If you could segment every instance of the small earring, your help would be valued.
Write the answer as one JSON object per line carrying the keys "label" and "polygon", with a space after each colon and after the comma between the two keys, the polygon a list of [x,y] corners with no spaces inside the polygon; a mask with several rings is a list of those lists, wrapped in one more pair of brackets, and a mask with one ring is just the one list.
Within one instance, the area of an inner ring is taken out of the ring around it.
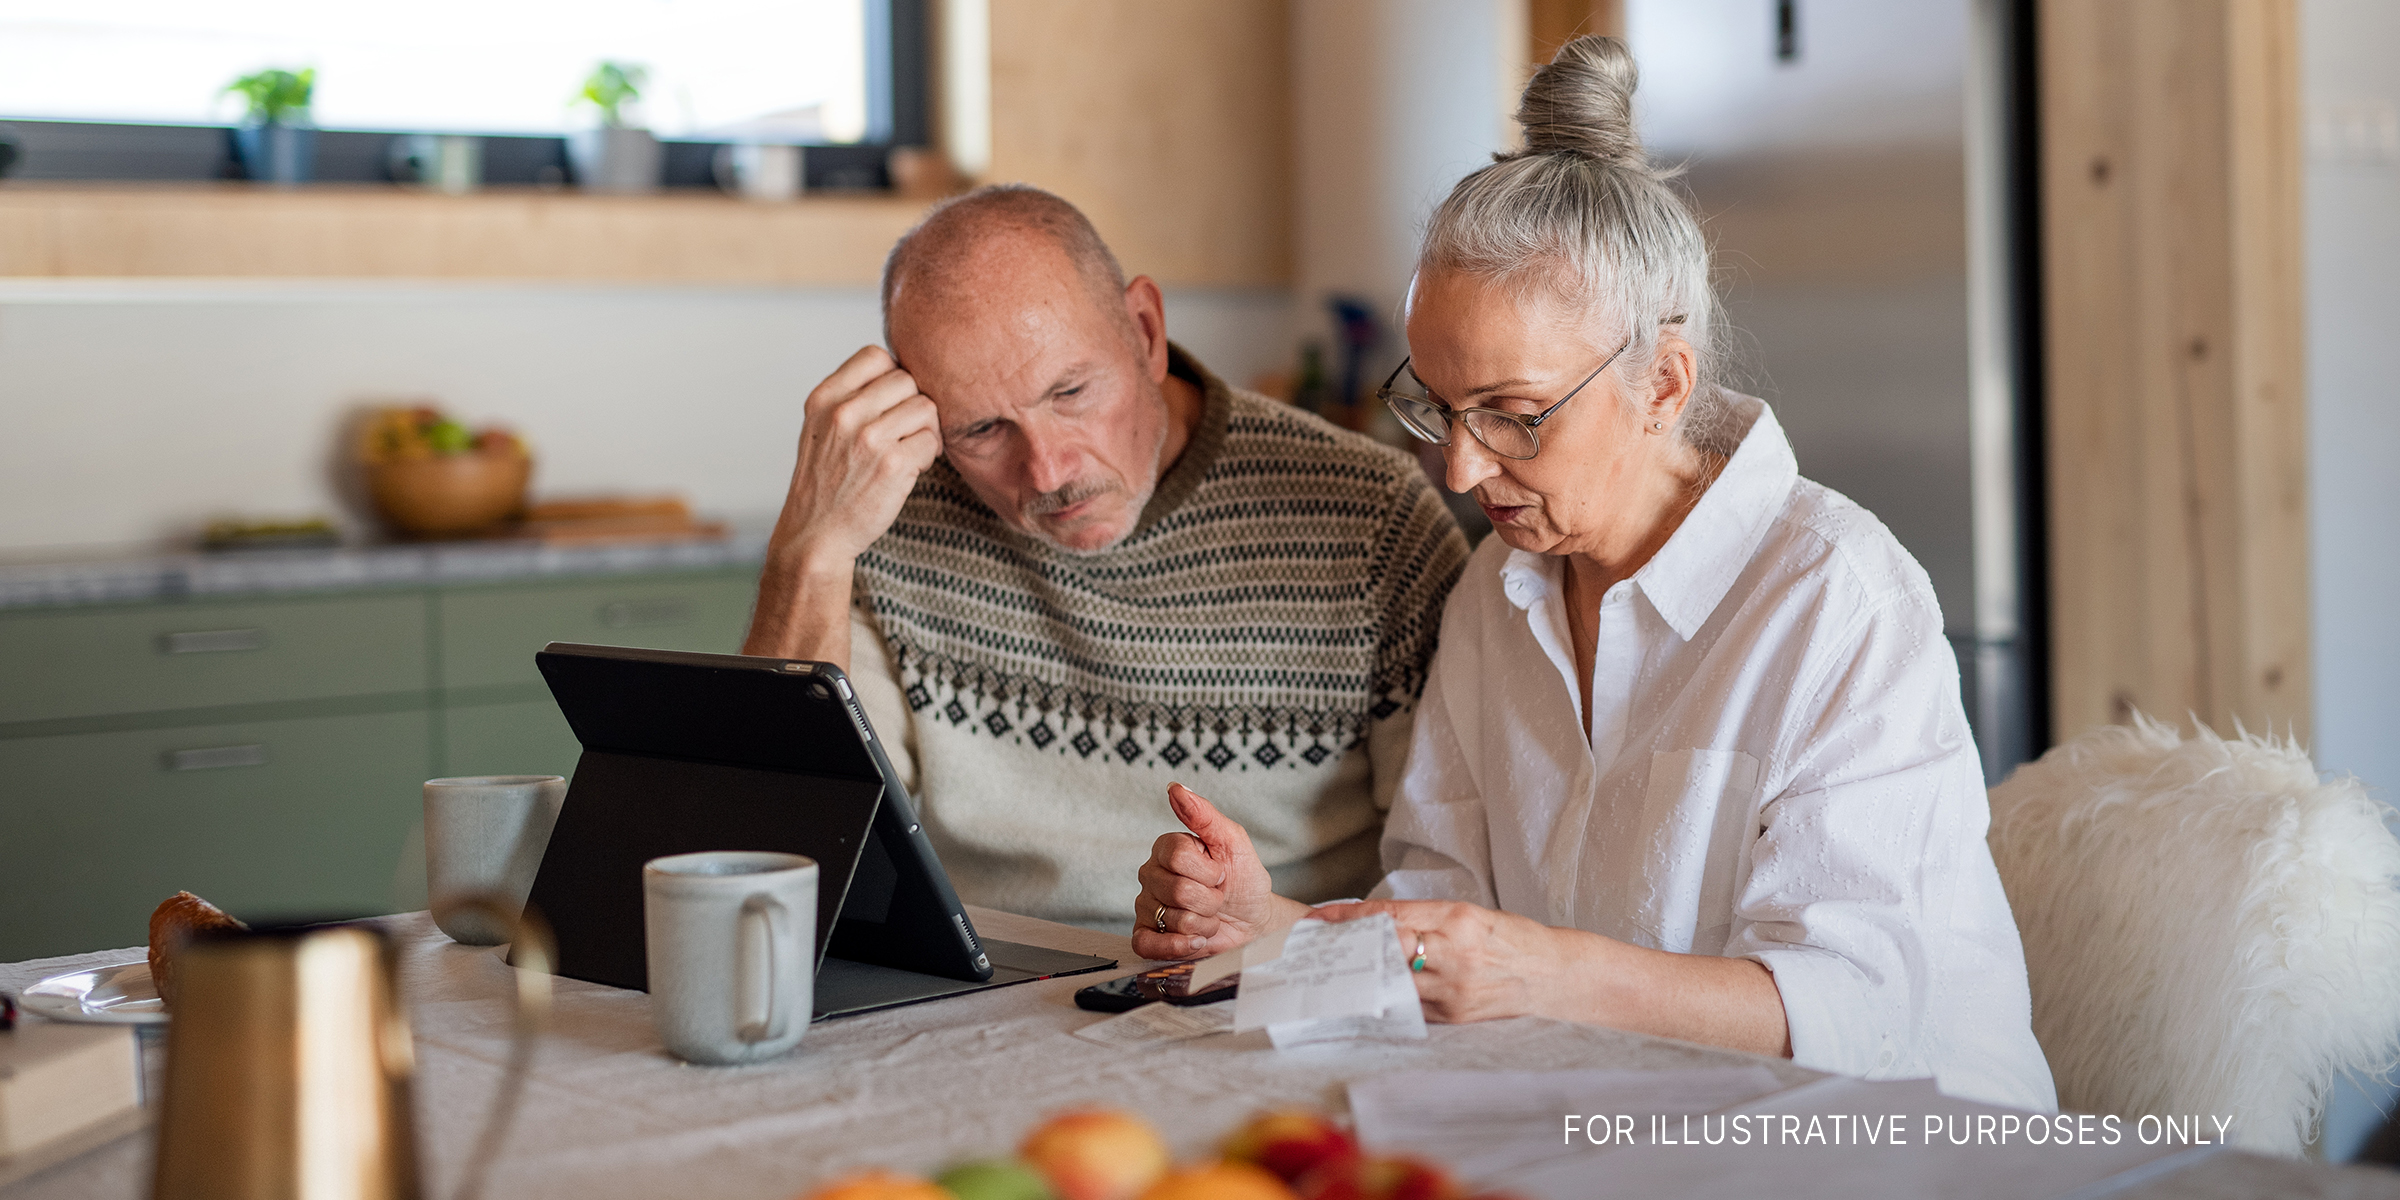
{"label": "small earring", "polygon": [[1663,421],[1654,421],[1651,426],[1651,432],[1656,433],[1662,433],[1664,428]]}

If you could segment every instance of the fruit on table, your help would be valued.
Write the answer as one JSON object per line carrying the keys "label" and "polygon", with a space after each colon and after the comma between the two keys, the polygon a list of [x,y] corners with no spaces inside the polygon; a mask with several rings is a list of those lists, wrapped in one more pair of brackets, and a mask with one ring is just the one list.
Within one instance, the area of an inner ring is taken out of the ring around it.
{"label": "fruit on table", "polygon": [[1167,1172],[1170,1162],[1168,1150],[1155,1131],[1139,1118],[1117,1110],[1078,1109],[1053,1116],[1029,1134],[1019,1151],[1020,1157],[1046,1179],[1059,1200],[1132,1200]]}
{"label": "fruit on table", "polygon": [[1302,1177],[1296,1188],[1302,1200],[1462,1200],[1466,1193],[1443,1168],[1423,1160],[1403,1157],[1371,1157],[1332,1161]]}
{"label": "fruit on table", "polygon": [[475,453],[523,457],[526,453],[523,443],[512,433],[497,426],[475,431],[432,406],[378,409],[365,423],[358,448],[361,461],[372,464]]}
{"label": "fruit on table", "polygon": [[837,1179],[806,1194],[804,1200],[953,1200],[951,1193],[933,1183],[920,1178],[881,1170],[872,1170]]}
{"label": "fruit on table", "polygon": [[1293,1200],[1294,1194],[1285,1182],[1267,1170],[1249,1162],[1223,1161],[1173,1172],[1140,1194],[1139,1200]]}
{"label": "fruit on table", "polygon": [[1359,1150],[1352,1134],[1323,1114],[1304,1109],[1287,1109],[1259,1113],[1233,1132],[1222,1145],[1221,1152],[1227,1159],[1257,1164],[1287,1182],[1296,1181],[1310,1171],[1330,1162],[1355,1157]]}
{"label": "fruit on table", "polygon": [[958,1200],[1054,1200],[1053,1193],[1043,1176],[1021,1162],[1001,1159],[967,1163],[950,1169],[937,1177],[936,1182]]}

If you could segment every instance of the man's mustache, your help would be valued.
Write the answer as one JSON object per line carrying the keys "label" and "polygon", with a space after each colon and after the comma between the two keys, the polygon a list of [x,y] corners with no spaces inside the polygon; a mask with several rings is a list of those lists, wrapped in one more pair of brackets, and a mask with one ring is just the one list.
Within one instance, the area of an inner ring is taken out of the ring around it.
{"label": "man's mustache", "polygon": [[1091,498],[1115,490],[1115,485],[1104,481],[1084,480],[1072,482],[1058,489],[1037,496],[1025,504],[1023,511],[1028,518],[1037,518],[1051,515]]}

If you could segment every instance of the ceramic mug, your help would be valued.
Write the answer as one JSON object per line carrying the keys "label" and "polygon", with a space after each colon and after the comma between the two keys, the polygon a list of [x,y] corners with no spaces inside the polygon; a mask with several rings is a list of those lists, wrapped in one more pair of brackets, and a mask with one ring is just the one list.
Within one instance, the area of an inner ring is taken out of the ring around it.
{"label": "ceramic mug", "polygon": [[522,912],[567,792],[567,782],[556,774],[441,778],[423,784],[424,819],[428,892],[438,927],[453,940],[466,945],[495,945],[509,940],[508,924],[471,908],[448,910],[443,902],[456,896],[489,895],[514,913]]}
{"label": "ceramic mug", "polygon": [[802,148],[794,145],[742,143],[720,146],[713,157],[712,172],[720,187],[730,194],[749,200],[775,202],[792,200],[801,192],[803,184]]}
{"label": "ceramic mug", "polygon": [[389,171],[396,182],[416,185],[447,194],[458,195],[472,192],[481,185],[483,169],[483,144],[481,138],[455,135],[403,135],[393,139],[388,156]]}
{"label": "ceramic mug", "polygon": [[717,851],[670,856],[648,861],[642,870],[649,993],[660,1038],[670,1052],[691,1063],[725,1065],[760,1061],[786,1052],[800,1041],[812,1016],[818,864],[805,856],[777,852]]}

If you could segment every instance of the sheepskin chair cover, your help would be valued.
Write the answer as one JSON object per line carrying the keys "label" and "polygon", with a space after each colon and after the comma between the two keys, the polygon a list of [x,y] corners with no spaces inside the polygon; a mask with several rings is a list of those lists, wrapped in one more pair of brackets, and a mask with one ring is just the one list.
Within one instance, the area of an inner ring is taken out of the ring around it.
{"label": "sheepskin chair cover", "polygon": [[2145,1114],[2229,1116],[2234,1144],[2267,1153],[2298,1154],[2312,1138],[2318,1110],[2337,1072],[2388,1072],[2400,1045],[2400,843],[2383,822],[2387,812],[2354,777],[2323,781],[2298,743],[2242,734],[2228,741],[2203,728],[2193,739],[2136,713],[2133,727],[2105,727],[2055,748],[1992,791],[1990,841],[2027,953],[2035,1033],[2052,1066],[2062,1109],[2136,1119]]}

